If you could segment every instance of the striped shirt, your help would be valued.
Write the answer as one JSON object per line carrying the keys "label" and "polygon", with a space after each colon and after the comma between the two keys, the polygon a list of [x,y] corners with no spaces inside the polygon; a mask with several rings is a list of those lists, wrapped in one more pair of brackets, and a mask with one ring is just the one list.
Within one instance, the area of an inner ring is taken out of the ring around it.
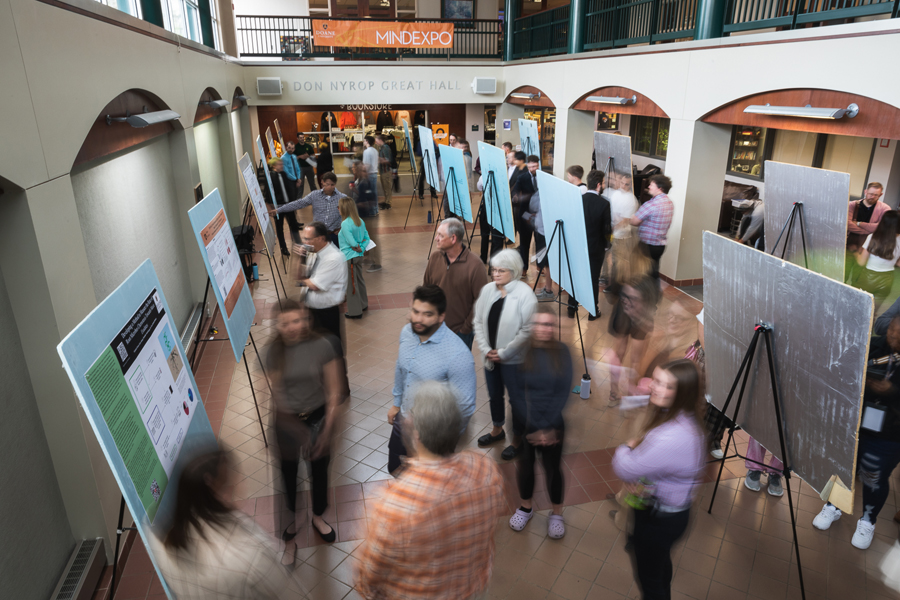
{"label": "striped shirt", "polygon": [[666,238],[668,230],[672,222],[674,210],[674,204],[666,194],[659,194],[641,206],[635,215],[641,222],[638,232],[640,241],[649,245],[662,246],[666,245]]}
{"label": "striped shirt", "polygon": [[362,549],[355,587],[363,598],[401,600],[468,600],[485,591],[490,581],[494,548],[494,533],[499,517],[508,512],[502,477],[493,459],[470,452],[464,452],[436,461],[410,458],[402,475],[376,504],[371,517],[368,538]]}
{"label": "striped shirt", "polygon": [[281,213],[292,212],[310,205],[313,205],[313,216],[314,220],[324,223],[327,229],[332,232],[338,230],[341,226],[342,220],[338,208],[339,202],[345,195],[337,190],[330,196],[326,195],[322,190],[314,190],[303,198],[285,204],[277,208],[277,213]]}

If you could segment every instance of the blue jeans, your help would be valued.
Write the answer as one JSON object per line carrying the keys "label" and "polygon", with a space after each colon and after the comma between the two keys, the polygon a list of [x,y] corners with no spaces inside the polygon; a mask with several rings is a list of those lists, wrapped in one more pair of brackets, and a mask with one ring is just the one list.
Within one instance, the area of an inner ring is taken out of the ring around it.
{"label": "blue jeans", "polygon": [[459,333],[457,332],[458,337],[465,343],[469,350],[471,350],[473,345],[474,339],[474,331],[466,334]]}
{"label": "blue jeans", "polygon": [[[505,381],[509,381],[516,376],[516,366],[498,363],[494,363],[494,368],[490,370],[485,368],[485,381],[489,396],[489,403],[492,421],[495,427],[502,427],[505,423],[506,406],[504,400],[504,388],[508,391],[508,386],[505,385]],[[516,423],[514,421],[514,434],[519,434],[515,427]]]}

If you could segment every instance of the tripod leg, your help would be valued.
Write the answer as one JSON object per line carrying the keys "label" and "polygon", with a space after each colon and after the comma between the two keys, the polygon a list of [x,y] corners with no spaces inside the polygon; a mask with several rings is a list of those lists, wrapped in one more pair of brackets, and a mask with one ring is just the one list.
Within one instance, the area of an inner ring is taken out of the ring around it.
{"label": "tripod leg", "polygon": [[[779,235],[772,246],[772,251],[770,254],[774,256],[776,254],[778,245],[786,230],[787,230],[791,220],[790,215],[784,225]],[[792,211],[791,215],[794,213]]]}
{"label": "tripod leg", "polygon": [[805,600],[805,589],[800,558],[798,538],[797,536],[796,517],[794,512],[792,494],[790,482],[791,478],[790,460],[787,454],[782,419],[781,405],[775,376],[774,361],[772,351],[771,329],[766,328],[764,332],[768,364],[779,437],[780,448],[783,461],[783,474],[787,491],[792,528],[793,540],[797,562],[798,574],[802,597]]}
{"label": "tripod leg", "polygon": [[109,590],[109,598],[115,598],[118,561],[121,537],[123,530],[123,524],[125,505],[124,495],[121,499],[119,512],[116,531],[116,539],[113,568]]}
{"label": "tripod leg", "polygon": [[270,397],[274,400],[274,393],[267,373],[265,367],[258,350],[257,346],[253,337],[252,332],[250,332],[249,337],[254,349],[256,355],[264,374],[270,394]]}
{"label": "tripod leg", "polygon": [[206,307],[210,285],[210,280],[208,276],[203,299],[199,324],[190,362],[191,369],[196,370],[197,366],[195,363],[200,341],[204,334],[203,328],[206,323],[203,312],[206,310]]}
{"label": "tripod leg", "polygon": [[[277,268],[277,263],[274,268],[272,260],[269,252],[266,252],[266,254],[270,270],[272,272],[278,275],[279,278],[282,282],[282,288],[286,298],[287,296],[286,290],[284,290],[284,285],[281,279],[280,273]],[[278,283],[274,281],[273,277],[273,282],[276,294],[280,309],[282,306],[281,299],[281,295],[278,290]]]}
{"label": "tripod leg", "polygon": [[789,224],[785,241],[782,251],[781,258],[784,259],[789,248],[791,239],[792,236],[796,213],[796,205],[794,205],[790,214],[789,219]]}
{"label": "tripod leg", "polygon": [[805,233],[805,222],[803,218],[803,204],[797,204],[798,214],[799,214],[800,228],[805,268],[809,268],[807,252],[806,238]]}
{"label": "tripod leg", "polygon": [[249,384],[253,398],[260,426],[264,441],[265,446],[268,447],[268,445],[264,427],[262,421],[253,383],[250,373],[245,352],[241,354],[244,362]]}
{"label": "tripod leg", "polygon": [[429,259],[434,243],[434,239],[441,220],[437,218],[437,214],[440,214],[444,203],[444,199],[446,196],[446,188],[444,194],[441,198],[438,206],[438,210],[434,220],[434,229],[432,238],[431,242],[429,246],[429,251],[427,256]]}

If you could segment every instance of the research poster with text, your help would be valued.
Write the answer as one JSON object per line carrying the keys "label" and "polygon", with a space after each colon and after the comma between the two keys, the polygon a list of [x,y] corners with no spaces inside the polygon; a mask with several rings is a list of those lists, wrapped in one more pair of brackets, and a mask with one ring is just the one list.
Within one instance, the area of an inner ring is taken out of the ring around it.
{"label": "research poster with text", "polygon": [[177,343],[158,291],[154,289],[124,327],[87,371],[85,376],[150,521],[154,519],[190,424],[198,399]]}
{"label": "research poster with text", "polygon": [[227,317],[230,318],[239,297],[245,281],[240,259],[224,210],[220,210],[201,232],[201,236],[212,270],[214,283],[221,292]]}

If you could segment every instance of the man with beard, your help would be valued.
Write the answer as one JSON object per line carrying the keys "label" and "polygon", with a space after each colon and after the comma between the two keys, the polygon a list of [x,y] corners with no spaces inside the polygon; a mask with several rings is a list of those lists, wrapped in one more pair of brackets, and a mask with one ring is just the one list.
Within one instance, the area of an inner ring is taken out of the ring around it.
{"label": "man with beard", "polygon": [[393,391],[393,406],[388,410],[387,420],[393,427],[389,443],[388,472],[395,474],[401,463],[401,458],[407,454],[402,432],[404,418],[412,408],[414,396],[419,383],[430,380],[447,382],[453,390],[458,402],[461,415],[461,432],[465,431],[469,420],[475,410],[476,378],[473,355],[465,343],[444,324],[447,301],[444,291],[438,286],[432,284],[417,287],[414,292],[409,317],[410,323],[401,330]]}

